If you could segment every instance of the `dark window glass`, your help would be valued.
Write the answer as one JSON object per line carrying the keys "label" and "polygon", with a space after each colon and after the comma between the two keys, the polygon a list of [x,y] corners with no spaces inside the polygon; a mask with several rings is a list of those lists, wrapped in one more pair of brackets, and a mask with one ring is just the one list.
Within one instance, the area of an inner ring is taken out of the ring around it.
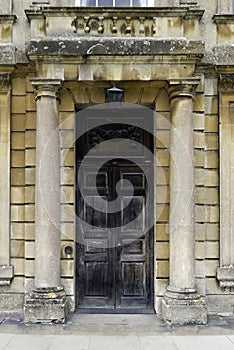
{"label": "dark window glass", "polygon": [[81,0],[81,6],[96,6],[96,0]]}
{"label": "dark window glass", "polygon": [[113,1],[111,0],[99,0],[98,3],[99,6],[103,6],[112,7],[113,5]]}
{"label": "dark window glass", "polygon": [[130,7],[130,0],[116,0],[116,5],[114,6],[119,7]]}
{"label": "dark window glass", "polygon": [[133,0],[133,5],[131,6],[135,7],[139,7],[142,6],[143,7],[148,5],[147,2],[147,0]]}

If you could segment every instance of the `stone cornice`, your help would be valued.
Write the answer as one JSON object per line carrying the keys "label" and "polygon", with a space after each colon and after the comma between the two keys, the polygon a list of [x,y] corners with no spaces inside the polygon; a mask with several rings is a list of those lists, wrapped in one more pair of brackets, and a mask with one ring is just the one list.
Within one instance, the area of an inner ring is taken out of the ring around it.
{"label": "stone cornice", "polygon": [[11,23],[12,23],[12,24],[16,22],[17,18],[17,17],[18,16],[14,15],[1,14],[0,17],[0,23],[5,23],[3,22]]}
{"label": "stone cornice", "polygon": [[41,17],[41,18],[53,16],[58,17],[83,15],[84,16],[90,16],[90,17],[99,15],[100,16],[114,16],[123,17],[127,16],[136,15],[150,17],[175,17],[180,16],[186,19],[186,17],[197,19],[201,19],[205,10],[196,9],[192,9],[187,7],[156,7],[134,8],[120,7],[116,8],[104,7],[45,7],[36,11],[31,9],[25,10],[25,13],[28,19],[29,20]]}
{"label": "stone cornice", "polygon": [[225,14],[217,15],[217,14],[212,17],[212,18],[216,24],[233,24],[234,22],[234,14]]}
{"label": "stone cornice", "polygon": [[43,57],[54,56],[58,57],[75,56],[81,56],[85,57],[98,55],[111,56],[122,56],[167,55],[171,56],[174,55],[187,56],[191,58],[201,58],[205,52],[204,41],[189,41],[184,38],[172,39],[142,38],[105,38],[105,39],[93,37],[83,37],[78,40],[62,40],[63,45],[61,47],[61,40],[31,40],[28,44],[26,49],[27,55],[31,58],[37,56]]}

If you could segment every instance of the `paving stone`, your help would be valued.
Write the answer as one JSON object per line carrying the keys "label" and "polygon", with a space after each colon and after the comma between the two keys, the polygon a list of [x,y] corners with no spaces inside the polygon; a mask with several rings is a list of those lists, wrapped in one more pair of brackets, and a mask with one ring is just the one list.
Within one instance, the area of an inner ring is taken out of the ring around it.
{"label": "paving stone", "polygon": [[0,337],[0,350],[7,349],[7,345],[13,336],[12,334],[1,334]]}
{"label": "paving stone", "polygon": [[170,350],[177,350],[177,348],[173,341],[174,340],[170,337],[160,336],[152,336],[142,337],[143,336],[139,337],[140,345],[140,349],[143,350],[153,350],[157,349]]}
{"label": "paving stone", "polygon": [[173,339],[178,349],[179,350],[188,350],[186,349],[193,350],[210,350],[208,349],[217,350],[234,350],[234,345],[228,337],[220,336],[174,336]]}
{"label": "paving stone", "polygon": [[37,335],[33,335],[17,334],[12,337],[8,343],[6,348],[3,349],[6,350],[32,350],[30,349],[37,350],[47,350],[54,336],[50,335],[42,335],[44,336]]}
{"label": "paving stone", "polygon": [[57,350],[61,349],[78,350],[89,350],[89,348],[90,336],[75,336],[67,335],[65,336],[57,336],[52,340],[50,345],[49,346],[48,350]]}
{"label": "paving stone", "polygon": [[90,341],[90,345],[89,350],[118,350],[122,349],[133,350],[140,350],[140,344],[137,336],[93,336]]}

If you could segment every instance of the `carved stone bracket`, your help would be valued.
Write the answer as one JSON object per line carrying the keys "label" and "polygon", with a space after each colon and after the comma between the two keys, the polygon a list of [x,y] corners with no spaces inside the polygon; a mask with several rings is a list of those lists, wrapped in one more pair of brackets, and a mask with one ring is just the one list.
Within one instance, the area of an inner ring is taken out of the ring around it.
{"label": "carved stone bracket", "polygon": [[220,86],[219,84],[220,90],[221,92],[225,92],[230,93],[234,92],[234,74],[230,74],[226,75],[220,75]]}

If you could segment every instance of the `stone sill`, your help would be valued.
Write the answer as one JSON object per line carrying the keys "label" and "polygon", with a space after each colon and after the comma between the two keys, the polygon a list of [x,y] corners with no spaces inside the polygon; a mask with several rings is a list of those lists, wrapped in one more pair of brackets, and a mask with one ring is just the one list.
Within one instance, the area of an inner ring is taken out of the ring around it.
{"label": "stone sill", "polygon": [[224,266],[222,267],[217,269],[217,279],[219,280],[221,288],[222,287],[234,287],[234,266]]}
{"label": "stone sill", "polygon": [[121,7],[42,7],[44,8],[37,11],[30,9],[24,11],[29,21],[33,19],[49,17],[89,16],[90,18],[99,16],[103,16],[104,18],[112,16],[116,16],[120,18],[124,18],[127,16],[140,16],[148,18],[159,17],[175,17],[192,18],[200,20],[203,16],[204,10],[196,9],[191,9],[187,7],[137,7],[133,8]]}
{"label": "stone sill", "polygon": [[5,285],[9,285],[12,278],[13,278],[14,274],[14,270],[13,266],[7,265],[1,265],[0,268],[0,286]]}

